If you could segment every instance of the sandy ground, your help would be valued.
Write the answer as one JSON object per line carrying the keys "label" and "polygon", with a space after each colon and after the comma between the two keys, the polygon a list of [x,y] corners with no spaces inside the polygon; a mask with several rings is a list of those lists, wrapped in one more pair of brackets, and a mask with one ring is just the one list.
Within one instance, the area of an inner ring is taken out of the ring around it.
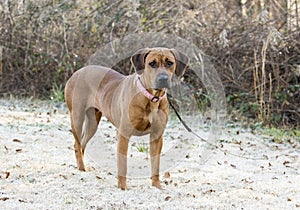
{"label": "sandy ground", "polygon": [[[131,157],[135,161],[129,160],[134,168],[128,182],[129,191],[117,190],[115,172],[116,163],[103,152],[115,147],[115,130],[104,120],[100,125],[102,131],[97,132],[95,139],[89,146],[90,151],[86,158],[87,172],[81,172],[77,170],[73,148],[73,138],[70,131],[69,116],[64,106],[55,106],[48,102],[31,102],[27,100],[6,100],[0,99],[0,209],[257,209],[300,209],[300,151],[299,142],[294,144],[278,144],[270,141],[270,137],[256,133],[235,126],[223,130],[219,144],[223,150],[212,150],[204,161],[203,143],[187,143],[188,147],[183,148],[186,153],[176,153],[175,163],[171,166],[163,163],[162,179],[163,191],[151,187],[151,181],[148,175],[138,171],[139,157],[137,151],[131,150]],[[165,142],[171,142],[179,145],[190,137],[183,132],[179,134],[173,130],[184,130],[176,120],[172,118],[165,135]],[[169,150],[165,150],[166,155],[171,152],[169,143],[164,144]],[[202,136],[209,135],[204,130],[197,130]],[[142,153],[142,159],[146,160],[147,153]],[[181,146],[175,147],[180,151]],[[143,164],[148,161],[139,161]]]}

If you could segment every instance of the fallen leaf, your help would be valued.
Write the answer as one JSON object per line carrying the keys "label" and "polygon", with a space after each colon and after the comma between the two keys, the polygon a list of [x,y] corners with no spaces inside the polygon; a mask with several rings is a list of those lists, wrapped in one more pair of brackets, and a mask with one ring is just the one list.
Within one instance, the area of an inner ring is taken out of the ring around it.
{"label": "fallen leaf", "polygon": [[170,178],[170,173],[169,172],[165,172],[164,175],[165,178]]}
{"label": "fallen leaf", "polygon": [[250,184],[255,182],[246,178],[245,178],[240,181],[244,182],[246,184]]}
{"label": "fallen leaf", "polygon": [[234,144],[242,145],[240,144],[243,142],[239,141],[235,141]]}
{"label": "fallen leaf", "polygon": [[13,142],[21,143],[22,141],[18,139],[14,138],[16,139],[13,139]]}
{"label": "fallen leaf", "polygon": [[232,164],[229,165],[233,168],[236,168],[236,165]]}
{"label": "fallen leaf", "polygon": [[166,198],[165,196],[165,201],[169,201],[171,198],[171,196],[167,196]]}
{"label": "fallen leaf", "polygon": [[103,178],[99,176],[96,176],[97,179],[102,180],[103,180]]}
{"label": "fallen leaf", "polygon": [[197,196],[194,194],[187,193],[187,196],[190,197],[196,198],[195,197]]}
{"label": "fallen leaf", "polygon": [[202,193],[204,193],[204,194],[216,192],[214,191],[216,190],[210,189],[208,190]]}
{"label": "fallen leaf", "polygon": [[10,175],[10,172],[5,172],[5,179],[8,179]]}
{"label": "fallen leaf", "polygon": [[59,176],[65,179],[66,181],[67,177],[66,175],[65,175],[60,174]]}
{"label": "fallen leaf", "polygon": [[4,197],[0,198],[1,201],[5,201],[9,199],[8,197]]}
{"label": "fallen leaf", "polygon": [[6,145],[4,145],[5,152],[9,152],[7,151],[9,150]]}

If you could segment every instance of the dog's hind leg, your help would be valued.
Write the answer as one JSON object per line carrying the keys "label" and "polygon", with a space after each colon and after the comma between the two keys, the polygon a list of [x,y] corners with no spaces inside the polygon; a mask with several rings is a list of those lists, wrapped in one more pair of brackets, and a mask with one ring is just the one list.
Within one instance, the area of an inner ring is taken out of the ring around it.
{"label": "dog's hind leg", "polygon": [[86,171],[85,165],[84,162],[84,151],[86,146],[88,142],[93,136],[97,130],[98,125],[101,118],[102,114],[101,112],[93,108],[91,108],[87,110],[86,114],[81,116],[76,116],[78,117],[74,118],[79,120],[75,123],[71,118],[71,124],[73,133],[75,140],[75,144],[74,146],[78,169],[82,171]]}
{"label": "dog's hind leg", "polygon": [[75,154],[77,162],[77,166],[80,171],[86,171],[85,165],[84,162],[84,151],[78,140],[75,137],[75,142],[74,146]]}
{"label": "dog's hind leg", "polygon": [[[81,139],[82,127],[84,119],[84,115],[78,118],[78,116],[73,116],[71,112],[71,126],[73,135],[75,139],[74,149],[77,162],[77,166],[79,170],[84,171],[85,171],[84,158],[84,151],[80,143]],[[75,121],[72,119],[77,119],[77,121],[73,122]]]}
{"label": "dog's hind leg", "polygon": [[102,116],[102,113],[98,110],[94,108],[91,108],[86,111],[85,121],[84,122],[82,134],[82,138],[80,142],[83,149],[84,150],[87,144],[92,137],[93,137],[97,130],[99,122]]}

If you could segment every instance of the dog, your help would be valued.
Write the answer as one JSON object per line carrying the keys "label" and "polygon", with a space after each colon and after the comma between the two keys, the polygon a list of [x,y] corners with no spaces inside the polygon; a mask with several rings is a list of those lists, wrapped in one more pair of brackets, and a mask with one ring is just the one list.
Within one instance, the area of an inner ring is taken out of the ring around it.
{"label": "dog", "polygon": [[117,160],[118,176],[117,174],[118,187],[123,190],[127,189],[126,180],[128,143],[131,136],[139,136],[150,134],[150,149],[151,171],[152,186],[161,188],[159,175],[160,155],[163,143],[163,133],[166,127],[168,116],[168,101],[165,93],[170,86],[171,79],[174,74],[181,78],[188,66],[189,58],[182,53],[174,49],[162,48],[147,48],[138,50],[131,58],[131,62],[135,70],[134,74],[125,76],[109,68],[93,65],[84,67],[73,74],[67,82],[65,88],[65,100],[69,109],[72,132],[75,139],[75,144],[74,146],[78,169],[82,171],[86,170],[84,163],[84,151],[88,142],[94,135],[97,129],[101,117],[104,116],[116,127],[117,133]]}

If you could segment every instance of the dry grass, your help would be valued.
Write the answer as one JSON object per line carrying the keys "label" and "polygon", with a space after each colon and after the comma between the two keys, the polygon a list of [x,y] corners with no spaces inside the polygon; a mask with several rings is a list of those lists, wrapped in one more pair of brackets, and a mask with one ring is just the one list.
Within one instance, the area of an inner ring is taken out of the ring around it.
{"label": "dry grass", "polygon": [[[88,0],[83,2],[79,1],[19,1],[5,0],[0,7],[0,20],[1,24],[0,45],[3,50],[2,59],[2,75],[0,93],[6,95],[30,96],[44,98],[49,98],[50,93],[57,87],[63,86],[71,74],[85,64],[90,56],[101,46],[116,39],[133,33],[158,32],[173,34],[192,42],[207,55],[220,75],[226,91],[229,105],[249,117],[268,123],[276,125],[299,125],[300,117],[298,106],[300,102],[300,90],[298,69],[300,64],[299,19],[299,9],[296,4],[296,0],[289,0],[287,6],[283,0],[275,1],[256,0],[252,1],[218,1],[214,0],[206,1],[201,0],[177,1],[130,1]],[[122,62],[116,69],[127,69],[128,63]],[[201,84],[198,80],[194,82],[195,95]]]}

